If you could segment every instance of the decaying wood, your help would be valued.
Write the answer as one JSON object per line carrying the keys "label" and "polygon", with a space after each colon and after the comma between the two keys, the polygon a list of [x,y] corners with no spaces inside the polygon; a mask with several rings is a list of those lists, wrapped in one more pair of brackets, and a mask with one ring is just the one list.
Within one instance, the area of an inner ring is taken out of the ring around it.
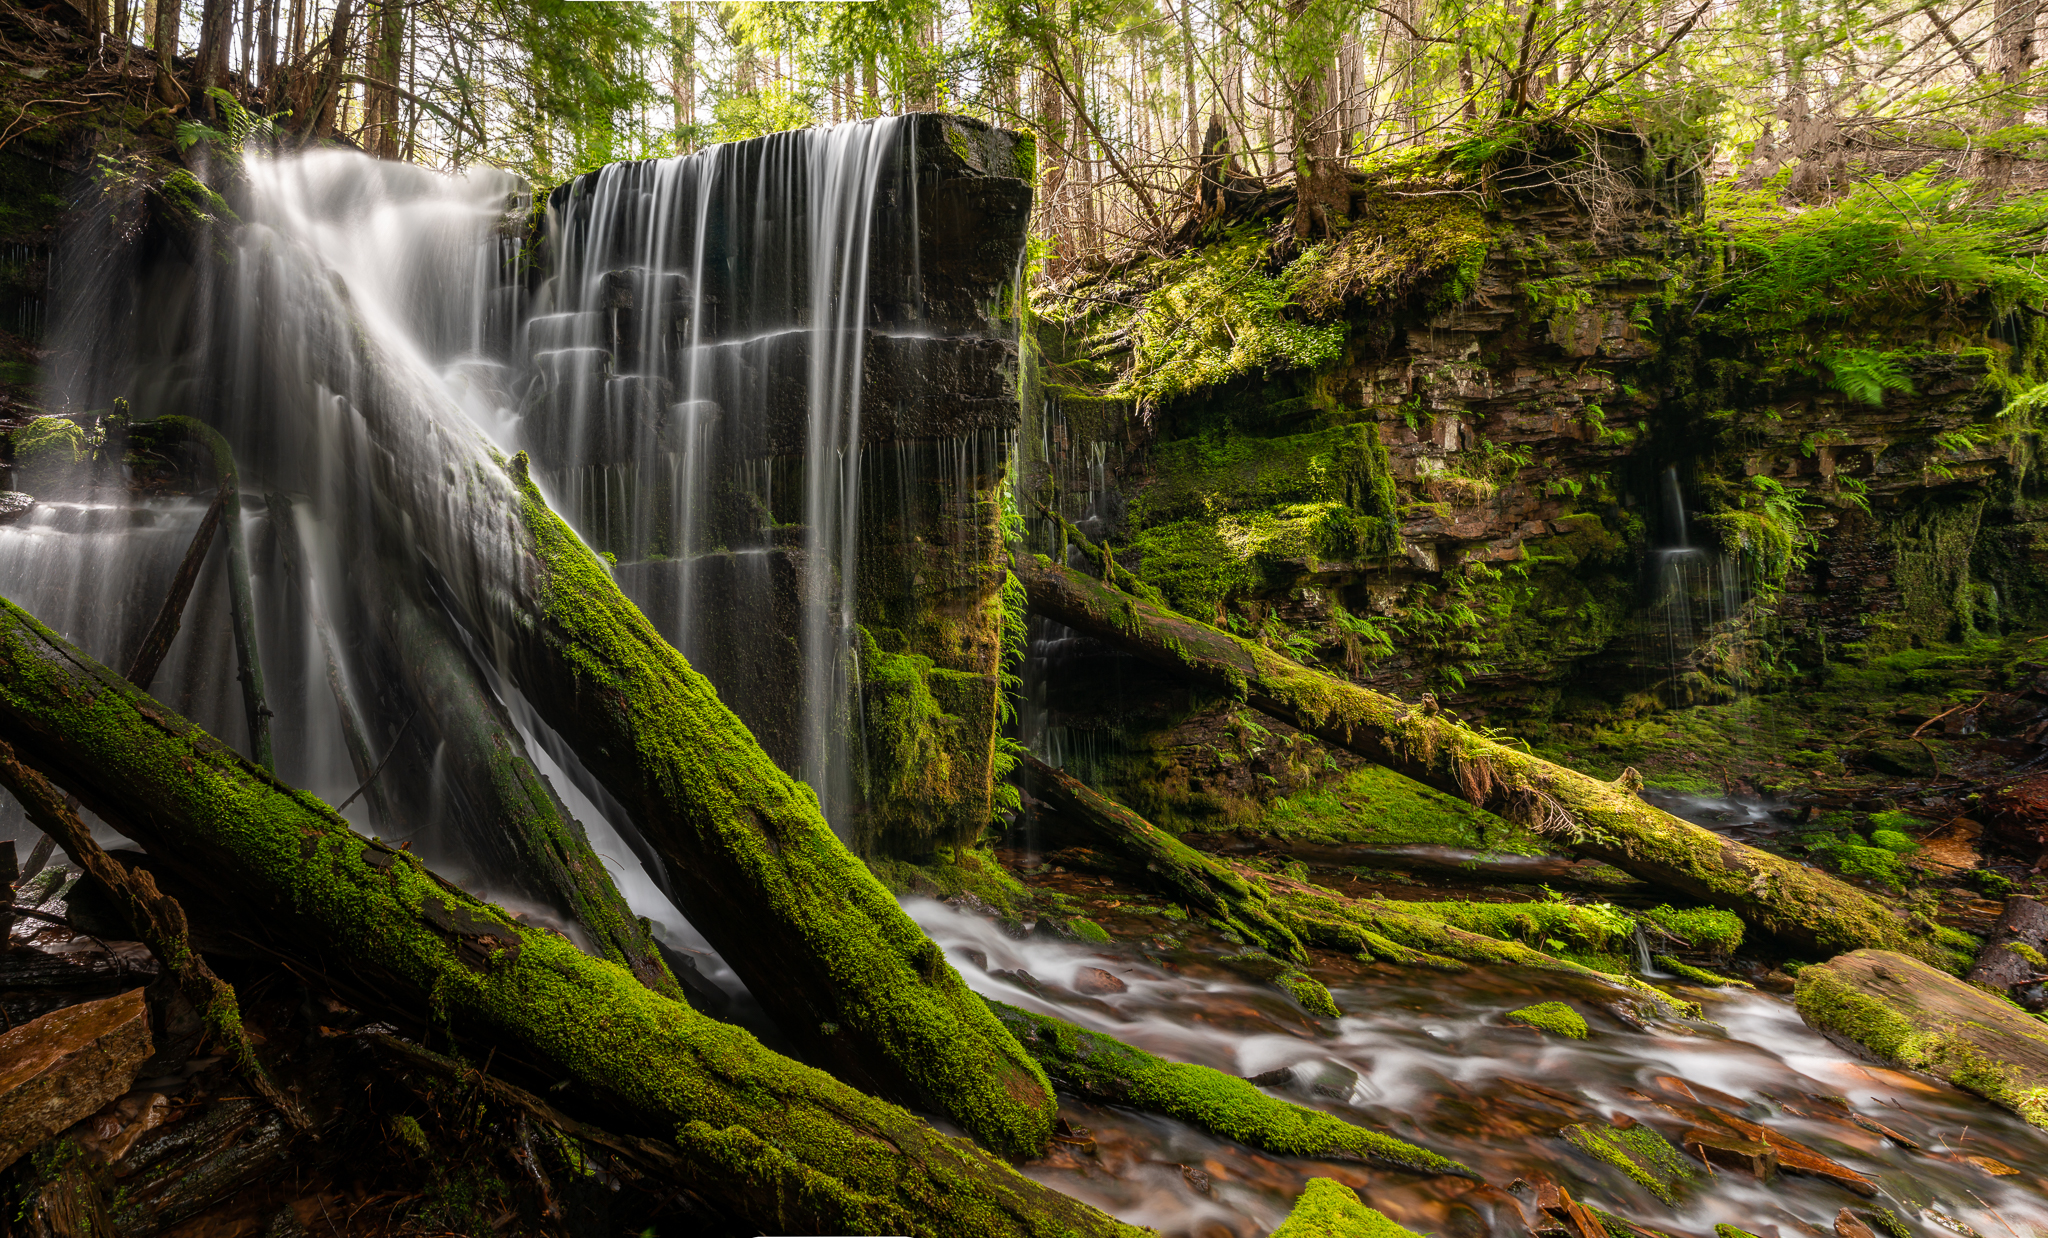
{"label": "decaying wood", "polygon": [[1312,864],[1418,872],[1470,882],[1538,883],[1610,891],[1639,883],[1601,862],[1554,855],[1519,855],[1429,844],[1389,845],[1319,843],[1279,836],[1234,832],[1223,834],[1190,833],[1181,839],[1194,849],[1214,855],[1248,855],[1277,854]]}
{"label": "decaying wood", "polygon": [[75,649],[10,603],[0,601],[0,739],[198,888],[241,910],[262,946],[356,1007],[496,1050],[543,1078],[570,1081],[564,1096],[605,1116],[606,1127],[652,1139],[673,1140],[701,1177],[705,1197],[770,1233],[780,1231],[788,1200],[802,1201],[833,1230],[961,1235],[1135,1235],[1135,1230],[1020,1174],[996,1156],[815,1069],[765,1050],[750,1034],[645,988],[619,966],[586,956],[560,936],[524,926],[435,876],[415,857],[363,838],[315,797],[291,788]]}
{"label": "decaying wood", "polygon": [[1247,881],[1226,866],[1201,854],[1069,775],[1026,753],[1020,760],[1030,790],[1082,826],[1088,839],[1107,847],[1151,889],[1232,926],[1246,936],[1270,949],[1297,958],[1307,957],[1300,939],[1269,913],[1265,889]]}
{"label": "decaying wood", "polygon": [[1819,871],[1709,832],[1644,803],[1629,785],[1606,783],[1521,751],[1445,717],[1431,699],[1412,705],[1308,667],[1254,643],[1030,555],[1021,557],[1016,567],[1033,611],[1095,637],[1190,681],[1247,703],[1329,743],[1536,830],[1580,855],[1606,862],[1640,879],[1738,913],[1753,925],[1812,956],[1877,945],[1910,953],[1958,973],[1968,964],[1960,943],[1918,927],[1881,899]]}
{"label": "decaying wood", "polygon": [[0,739],[0,782],[23,807],[32,823],[59,844],[75,866],[111,898],[129,924],[136,939],[146,944],[174,979],[183,998],[203,1018],[208,1030],[253,1089],[302,1131],[309,1128],[305,1118],[268,1077],[241,1023],[239,1005],[233,988],[218,977],[191,945],[183,906],[158,890],[148,871],[128,869],[99,846],[63,796],[39,773],[21,763],[12,747]]}
{"label": "decaying wood", "polygon": [[0,1169],[128,1090],[137,1070],[153,1051],[148,1014],[140,988],[114,997],[65,1007],[0,1035]]}

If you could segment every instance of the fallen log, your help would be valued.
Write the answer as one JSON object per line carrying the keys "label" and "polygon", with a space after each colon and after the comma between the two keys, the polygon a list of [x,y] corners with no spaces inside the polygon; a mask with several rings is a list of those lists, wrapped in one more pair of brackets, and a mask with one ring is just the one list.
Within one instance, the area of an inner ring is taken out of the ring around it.
{"label": "fallen log", "polygon": [[2048,1130],[2048,1025],[2006,1002],[1904,955],[1881,950],[1859,950],[1799,971],[1794,1001],[1804,1022],[1832,1040],[1864,1052],[1889,1065],[1927,1072],[2010,1110],[2035,1125]]}
{"label": "fallen log", "polygon": [[[197,888],[247,912],[265,947],[357,1007],[436,1029],[567,1085],[563,1099],[607,1114],[607,1128],[675,1142],[718,1204],[771,1232],[781,1226],[773,1202],[800,1195],[828,1216],[916,1220],[915,1232],[943,1235],[1134,1235],[1139,1232],[1029,1179],[968,1141],[941,1134],[908,1112],[762,1047],[752,1035],[644,987],[619,965],[588,957],[561,936],[524,926],[438,878],[415,857],[364,838],[317,798],[283,783],[78,651],[11,603],[0,601],[0,739]],[[995,1016],[968,994],[999,1032]]]}
{"label": "fallen log", "polygon": [[523,453],[508,462],[445,395],[379,354],[367,333],[354,334],[350,362],[354,395],[337,466],[358,471],[349,488],[407,516],[418,554],[432,564],[454,617],[480,642],[479,658],[498,668],[622,806],[664,864],[677,904],[805,1056],[854,1086],[949,1116],[985,1145],[1018,1157],[1038,1156],[1049,1145],[1057,1100],[1041,1071],[959,979],[936,946],[834,834],[811,791],[779,769],[730,710],[619,589],[606,564],[545,504]]}
{"label": "fallen log", "polygon": [[126,678],[144,690],[148,690],[181,626],[184,610],[224,513],[230,489],[225,482],[217,487],[215,498],[206,510],[175,575],[164,602],[130,665]]}
{"label": "fallen log", "polygon": [[2010,898],[1992,934],[1986,941],[1966,979],[1971,984],[2012,999],[2031,1011],[2040,1011],[2044,1004],[2043,984],[2048,981],[2048,905],[2024,895]]}
{"label": "fallen log", "polygon": [[988,1005],[1061,1087],[1086,1100],[1164,1114],[1231,1140],[1280,1155],[1363,1162],[1408,1173],[1476,1178],[1477,1174],[1457,1162],[1407,1142],[1267,1095],[1253,1082],[1198,1065],[1168,1062],[1113,1038],[1053,1017],[1033,1013],[990,999]]}
{"label": "fallen log", "polygon": [[1224,834],[1192,833],[1180,839],[1194,850],[1217,855],[1279,854],[1308,863],[1339,867],[1360,867],[1425,873],[1472,882],[1477,881],[1557,885],[1611,892],[1642,884],[1599,861],[1552,855],[1520,855],[1428,844],[1384,845],[1315,843],[1281,836],[1248,834],[1241,831]]}
{"label": "fallen log", "polygon": [[1033,610],[1198,684],[1246,702],[1314,736],[1555,839],[1577,854],[1605,862],[1648,882],[1732,911],[1796,950],[1827,955],[1872,946],[1903,951],[1960,975],[1978,944],[1967,935],[1908,919],[1881,899],[1817,870],[1715,834],[1644,803],[1627,783],[1607,783],[1557,765],[1452,721],[1430,699],[1414,706],[1311,668],[1263,647],[1035,557],[1022,555],[1016,569]]}
{"label": "fallen log", "polygon": [[[1445,906],[1380,899],[1353,899],[1319,886],[1201,854],[1075,779],[1027,754],[1024,767],[1033,786],[1054,794],[1074,822],[1115,858],[1114,871],[1157,894],[1184,900],[1203,911],[1220,906],[1229,916],[1208,913],[1226,928],[1240,928],[1246,911],[1257,913],[1252,923],[1271,926],[1292,951],[1310,944],[1371,960],[1454,972],[1472,965],[1518,966],[1580,974],[1633,990],[1657,1002],[1680,1007],[1671,997],[1630,977],[1601,971],[1538,951],[1528,945],[1459,926],[1440,913]],[[1490,923],[1516,915],[1539,916],[1553,932],[1586,912],[1569,905],[1514,906],[1466,904]]]}
{"label": "fallen log", "polygon": [[1065,773],[1026,753],[1020,763],[1030,790],[1084,827],[1090,835],[1111,845],[1127,866],[1146,877],[1149,887],[1221,922],[1253,941],[1298,960],[1307,958],[1299,938],[1267,912],[1265,889],[1196,851]]}

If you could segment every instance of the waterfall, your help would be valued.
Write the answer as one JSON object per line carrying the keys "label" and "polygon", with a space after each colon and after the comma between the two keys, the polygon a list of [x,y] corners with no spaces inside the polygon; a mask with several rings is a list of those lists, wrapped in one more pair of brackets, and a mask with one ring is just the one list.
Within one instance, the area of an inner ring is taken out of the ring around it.
{"label": "waterfall", "polygon": [[[919,335],[914,121],[893,119],[771,137],[675,159],[611,166],[557,190],[535,230],[523,186],[489,170],[454,178],[339,151],[244,158],[239,225],[216,234],[221,259],[151,276],[139,251],[96,236],[69,248],[81,295],[56,321],[55,407],[93,408],[127,397],[138,420],[194,413],[224,432],[236,455],[280,776],[340,804],[376,769],[377,791],[348,805],[357,827],[404,841],[449,878],[574,932],[490,825],[486,795],[435,705],[453,691],[493,699],[637,909],[685,933],[649,851],[620,807],[527,706],[472,630],[521,571],[506,530],[490,526],[474,488],[505,486],[500,459],[526,449],[544,492],[593,548],[620,562],[619,580],[791,772],[808,779],[844,834],[850,738],[860,734],[848,667],[860,544],[863,366],[870,334]],[[0,589],[106,663],[125,666],[206,506],[201,496],[143,497],[137,467],[101,469],[0,530]],[[155,687],[157,695],[230,742],[247,747],[216,551]],[[886,251],[896,276],[883,287],[870,279],[873,254]],[[108,305],[147,305],[124,320]]]}
{"label": "waterfall", "polygon": [[[913,124],[896,118],[790,133],[670,160],[614,165],[559,190],[549,202],[543,235],[554,265],[525,324],[528,370],[516,436],[592,544],[620,560],[623,585],[678,649],[713,680],[778,761],[809,782],[842,835],[850,806],[848,745],[859,724],[849,698],[861,500],[863,358],[871,326],[912,334],[922,327],[916,276],[916,183],[901,172],[915,161]],[[876,323],[870,265],[877,251],[906,255],[912,268],[910,296],[884,297],[889,321]],[[798,634],[794,659],[776,656],[754,642],[763,616]]]}

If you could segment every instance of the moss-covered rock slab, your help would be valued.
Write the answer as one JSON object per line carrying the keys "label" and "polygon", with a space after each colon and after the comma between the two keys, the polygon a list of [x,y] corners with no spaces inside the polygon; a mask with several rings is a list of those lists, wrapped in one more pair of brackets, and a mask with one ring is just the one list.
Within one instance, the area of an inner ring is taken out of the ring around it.
{"label": "moss-covered rock slab", "polygon": [[2048,1022],[1909,957],[1883,950],[1860,950],[1800,970],[1794,1001],[1807,1024],[1833,1040],[1857,1047],[1887,1064],[1931,1073],[2008,1109],[2035,1125],[2048,1130]]}

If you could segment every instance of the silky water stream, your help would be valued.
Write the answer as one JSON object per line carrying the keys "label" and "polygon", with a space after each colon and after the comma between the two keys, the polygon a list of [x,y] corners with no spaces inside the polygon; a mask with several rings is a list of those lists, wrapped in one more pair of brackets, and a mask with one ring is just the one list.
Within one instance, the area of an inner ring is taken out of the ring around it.
{"label": "silky water stream", "polygon": [[[908,906],[977,992],[1126,1040],[1159,1056],[1249,1077],[1293,1067],[1280,1095],[1390,1132],[1457,1159],[1482,1174],[1485,1184],[1269,1156],[1166,1119],[1068,1100],[1062,1115],[1089,1134],[1027,1169],[1035,1177],[1134,1222],[1201,1238],[1261,1235],[1277,1224],[1309,1177],[1336,1177],[1417,1233],[1470,1238],[1527,1233],[1538,1217],[1524,1183],[1555,1181],[1589,1204],[1661,1233],[1709,1238],[1721,1222],[1767,1237],[1832,1233],[1838,1210],[1889,1208],[1915,1233],[2029,1237],[2048,1231],[2048,1137],[2008,1113],[1926,1078],[1862,1063],[1804,1027],[1787,998],[1738,990],[1678,989],[1705,1007],[1701,1020],[1652,1016],[1637,996],[1592,981],[1487,968],[1453,976],[1383,966],[1318,969],[1346,1017],[1314,1020],[1276,989],[1248,982],[1189,937],[1148,939],[1143,946],[1104,947],[1010,934],[994,922],[928,899]],[[1642,1122],[1677,1142],[1702,1108],[1759,1123],[1874,1179],[1881,1193],[1870,1199],[1827,1181],[1783,1174],[1768,1182],[1689,1161],[1696,1176],[1669,1207],[1618,1169],[1577,1153],[1558,1133],[1576,1123]],[[1509,1010],[1564,999],[1585,1015],[1592,1033],[1584,1042],[1552,1037],[1504,1019]],[[1103,968],[1126,984],[1124,992],[1082,997],[1073,990],[1081,968]],[[1040,983],[1037,992],[996,974],[1021,970]]]}

